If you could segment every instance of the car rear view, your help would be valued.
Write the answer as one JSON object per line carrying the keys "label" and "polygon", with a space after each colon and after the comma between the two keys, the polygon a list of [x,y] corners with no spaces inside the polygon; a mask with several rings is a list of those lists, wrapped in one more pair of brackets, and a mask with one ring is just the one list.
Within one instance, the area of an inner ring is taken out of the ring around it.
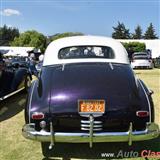
{"label": "car rear view", "polygon": [[151,58],[147,53],[143,52],[136,52],[138,53],[134,53],[133,55],[131,64],[132,68],[143,68],[152,69],[153,67],[152,59]]}
{"label": "car rear view", "polygon": [[32,85],[28,97],[25,110],[25,117],[26,123],[23,127],[22,132],[25,138],[41,142],[43,156],[47,156],[47,152],[52,150],[57,143],[88,143],[90,148],[91,148],[99,142],[127,142],[131,146],[133,141],[141,141],[156,138],[159,134],[159,130],[158,126],[154,121],[154,106],[152,100],[150,91],[141,80],[135,78],[133,71],[128,60],[127,54],[121,43],[109,38],[90,36],[80,36],[76,37],[65,38],[52,42],[47,49],[45,55],[42,69],[38,78]]}

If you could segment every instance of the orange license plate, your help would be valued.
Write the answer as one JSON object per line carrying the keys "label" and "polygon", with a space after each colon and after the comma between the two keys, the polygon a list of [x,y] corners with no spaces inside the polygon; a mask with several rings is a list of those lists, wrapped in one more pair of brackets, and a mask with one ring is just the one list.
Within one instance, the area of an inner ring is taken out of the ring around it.
{"label": "orange license plate", "polygon": [[79,112],[82,113],[104,113],[105,111],[105,101],[103,100],[79,100]]}

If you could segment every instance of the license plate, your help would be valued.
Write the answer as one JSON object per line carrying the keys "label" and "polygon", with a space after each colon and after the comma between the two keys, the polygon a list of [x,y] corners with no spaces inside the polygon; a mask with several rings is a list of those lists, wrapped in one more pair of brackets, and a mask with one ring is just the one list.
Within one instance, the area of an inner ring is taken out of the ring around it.
{"label": "license plate", "polygon": [[105,111],[105,101],[103,100],[79,100],[79,112],[82,113],[104,113]]}

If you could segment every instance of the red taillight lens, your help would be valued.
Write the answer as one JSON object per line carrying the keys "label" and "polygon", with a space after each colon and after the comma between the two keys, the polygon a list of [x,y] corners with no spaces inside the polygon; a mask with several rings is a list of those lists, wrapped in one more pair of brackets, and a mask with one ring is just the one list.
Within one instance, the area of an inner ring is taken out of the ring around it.
{"label": "red taillight lens", "polygon": [[32,115],[32,119],[37,119],[35,120],[42,119],[44,118],[44,114],[40,112],[34,112]]}
{"label": "red taillight lens", "polygon": [[137,111],[136,114],[136,116],[141,117],[145,117],[149,116],[149,112],[147,111]]}

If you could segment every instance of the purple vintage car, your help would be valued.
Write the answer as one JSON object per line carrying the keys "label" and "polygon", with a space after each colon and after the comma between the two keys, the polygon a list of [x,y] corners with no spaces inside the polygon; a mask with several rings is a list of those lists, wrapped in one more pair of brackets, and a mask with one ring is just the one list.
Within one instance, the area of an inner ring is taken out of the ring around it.
{"label": "purple vintage car", "polygon": [[63,38],[55,41],[50,44],[46,50],[42,68],[38,79],[32,83],[28,97],[25,110],[25,119],[26,123],[23,127],[22,131],[25,138],[41,142],[43,155],[47,157],[47,151],[52,149],[55,144],[60,142],[77,143],[89,143],[90,148],[95,142],[128,142],[129,146],[134,141],[140,141],[152,139],[158,137],[159,133],[158,125],[154,123],[154,108],[151,96],[152,93],[141,80],[136,78],[129,64],[127,53],[123,46],[114,39],[95,36],[74,36],[76,37]]}

